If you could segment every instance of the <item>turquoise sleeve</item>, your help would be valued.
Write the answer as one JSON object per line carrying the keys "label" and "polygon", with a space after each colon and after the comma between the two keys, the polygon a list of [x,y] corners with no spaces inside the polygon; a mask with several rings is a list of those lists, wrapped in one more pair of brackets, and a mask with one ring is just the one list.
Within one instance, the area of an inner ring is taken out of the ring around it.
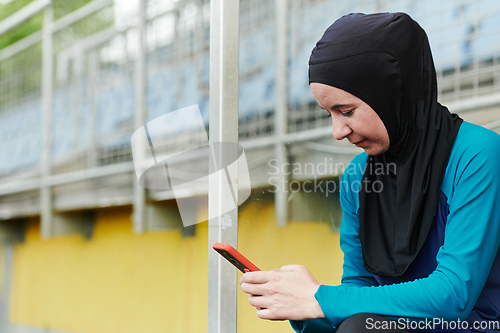
{"label": "turquoise sleeve", "polygon": [[[327,319],[332,327],[336,327],[345,319],[357,313],[371,313],[396,318],[442,318],[446,320],[463,320],[467,318],[479,296],[487,279],[498,250],[500,230],[500,156],[499,152],[500,142],[498,134],[482,129],[480,149],[477,144],[470,144],[465,140],[455,144],[460,153],[455,152],[450,159],[444,182],[450,183],[446,187],[448,202],[450,209],[446,226],[444,243],[437,255],[437,266],[434,272],[425,278],[398,284],[379,286],[371,275],[364,268],[359,240],[357,234],[359,222],[356,213],[358,208],[356,189],[350,188],[341,193],[341,202],[344,215],[341,228],[341,247],[344,252],[344,259],[342,284],[338,286],[321,285],[315,295]],[[342,177],[349,186],[362,178],[360,173],[353,172]],[[362,157],[358,157],[351,163],[354,167],[362,161]]]}

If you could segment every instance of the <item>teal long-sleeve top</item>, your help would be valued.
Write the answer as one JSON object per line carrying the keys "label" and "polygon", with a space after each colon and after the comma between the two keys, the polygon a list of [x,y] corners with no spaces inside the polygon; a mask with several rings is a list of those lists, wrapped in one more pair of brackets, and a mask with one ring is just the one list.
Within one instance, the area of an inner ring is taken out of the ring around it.
{"label": "teal long-sleeve top", "polygon": [[368,154],[362,153],[353,159],[341,178],[340,202],[343,214],[340,230],[340,246],[344,254],[343,272],[341,284],[337,286],[321,285],[315,295],[326,318],[290,322],[296,332],[333,332],[347,318],[358,313],[372,313],[396,319],[401,318],[416,320],[427,318],[438,318],[449,321],[466,320],[471,330],[474,322],[496,321],[500,321],[500,259],[497,255],[500,239],[500,136],[494,132],[465,121],[461,126],[451,153],[441,188],[440,199],[431,230],[421,251],[403,276],[396,278],[385,278],[368,273],[364,267],[358,231],[359,188]]}

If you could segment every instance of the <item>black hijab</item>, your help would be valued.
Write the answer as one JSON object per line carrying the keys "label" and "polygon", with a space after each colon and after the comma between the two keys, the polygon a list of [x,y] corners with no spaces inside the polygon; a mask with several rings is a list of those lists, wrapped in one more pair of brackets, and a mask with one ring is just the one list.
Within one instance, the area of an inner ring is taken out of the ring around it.
{"label": "black hijab", "polygon": [[[382,276],[401,276],[417,255],[425,241],[433,221],[439,198],[440,189],[452,147],[462,121],[457,115],[453,115],[437,102],[437,86],[435,70],[427,37],[423,29],[406,14],[402,13],[365,14],[350,14],[339,19],[328,28],[313,50],[309,62],[309,81],[326,84],[346,91],[363,100],[378,114],[387,129],[390,141],[389,151],[368,158],[359,195],[359,233],[365,268],[371,273]],[[377,188],[369,187],[377,182]]]}

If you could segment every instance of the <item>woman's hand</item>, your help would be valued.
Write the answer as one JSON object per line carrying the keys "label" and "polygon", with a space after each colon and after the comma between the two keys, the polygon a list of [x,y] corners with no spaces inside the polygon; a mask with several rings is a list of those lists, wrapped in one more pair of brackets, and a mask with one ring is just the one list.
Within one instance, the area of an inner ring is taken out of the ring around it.
{"label": "woman's hand", "polygon": [[241,290],[246,293],[250,294],[248,303],[257,308],[257,316],[262,319],[279,320],[301,320],[317,318],[323,318],[324,315],[319,304],[314,296],[320,285],[307,269],[306,267],[299,265],[288,265],[275,270],[267,271],[249,272],[244,274],[240,279]]}

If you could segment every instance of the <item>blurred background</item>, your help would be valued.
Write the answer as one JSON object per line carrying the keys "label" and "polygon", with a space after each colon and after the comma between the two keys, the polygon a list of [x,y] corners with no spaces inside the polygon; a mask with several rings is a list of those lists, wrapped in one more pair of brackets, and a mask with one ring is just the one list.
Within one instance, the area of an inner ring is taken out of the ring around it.
{"label": "blurred background", "polygon": [[[209,129],[209,62],[210,0],[4,0],[0,9],[0,332],[61,332],[102,333],[153,332],[207,332],[207,278],[208,222],[184,228],[171,190],[146,190],[137,185],[130,144],[132,133],[144,123],[174,110],[197,104]],[[428,33],[438,76],[440,102],[469,121],[500,132],[500,2],[496,0],[239,0],[239,138],[248,158],[252,188],[251,196],[239,209],[239,250],[264,271],[288,264],[305,264],[321,284],[339,284],[342,260],[337,231],[341,217],[338,199],[339,174],[359,149],[333,139],[327,113],[319,108],[308,88],[308,55],[326,28],[345,13],[403,11],[411,15]],[[238,292],[238,332],[292,332],[287,322],[259,321],[245,294]],[[161,138],[165,149],[179,151],[200,141],[200,135],[179,124],[172,124],[177,130]],[[275,154],[278,144],[286,151],[285,169],[278,171]],[[277,110],[286,117],[286,125],[280,134],[278,123]],[[207,214],[203,205],[193,201],[193,214]],[[278,13],[286,12],[286,21],[276,20]],[[277,50],[277,45],[285,45],[286,51]]]}

